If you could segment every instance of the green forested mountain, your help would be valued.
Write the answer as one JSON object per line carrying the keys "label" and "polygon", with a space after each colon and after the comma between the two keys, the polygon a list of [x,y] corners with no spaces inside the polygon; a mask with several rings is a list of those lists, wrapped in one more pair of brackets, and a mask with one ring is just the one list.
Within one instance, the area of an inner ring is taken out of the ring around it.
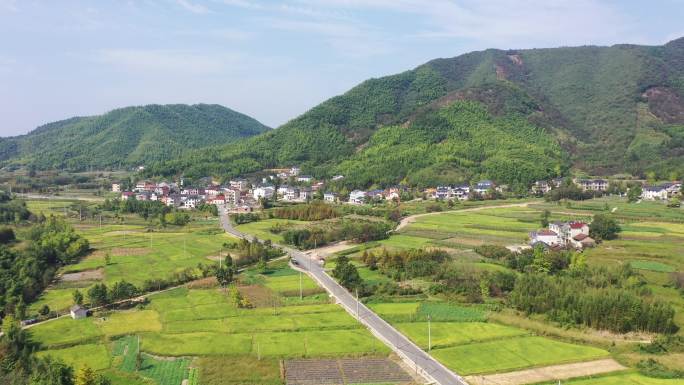
{"label": "green forested mountain", "polygon": [[39,168],[61,168],[81,170],[91,167],[120,167],[147,164],[175,158],[192,149],[197,149],[211,145],[230,143],[238,139],[256,135],[269,129],[252,118],[218,105],[151,105],[117,109],[99,116],[73,118],[44,125],[26,135],[0,139],[0,161],[7,163],[29,164]]}
{"label": "green forested mountain", "polygon": [[553,177],[571,167],[593,174],[604,175],[626,172],[638,175],[653,172],[665,178],[684,175],[684,42],[684,37],[661,46],[618,45],[609,47],[581,47],[521,50],[489,50],[470,53],[453,58],[433,60],[410,71],[364,82],[344,94],[328,100],[279,128],[240,142],[189,154],[183,158],[158,164],[152,172],[228,176],[269,167],[299,164],[314,175],[327,176],[337,173],[349,174],[348,183],[356,186],[393,183],[405,178],[417,184],[438,181],[458,181],[472,176],[526,183],[534,178]]}

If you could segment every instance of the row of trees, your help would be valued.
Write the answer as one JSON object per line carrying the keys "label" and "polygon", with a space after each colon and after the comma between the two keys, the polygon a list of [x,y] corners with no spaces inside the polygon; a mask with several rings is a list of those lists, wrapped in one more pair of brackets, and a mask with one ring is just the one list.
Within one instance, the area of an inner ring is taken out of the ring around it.
{"label": "row of trees", "polygon": [[355,220],[349,219],[343,219],[334,223],[327,227],[301,228],[297,228],[286,230],[278,226],[276,226],[270,230],[275,233],[281,233],[285,243],[292,245],[301,249],[308,249],[325,245],[325,244],[342,240],[346,240],[358,243],[364,243],[387,238],[392,227],[388,222],[382,221]]}
{"label": "row of trees", "polygon": [[551,319],[565,324],[581,325],[623,333],[633,331],[644,331],[660,333],[674,333],[678,329],[674,321],[674,310],[670,304],[645,298],[633,290],[616,287],[591,287],[585,279],[568,276],[552,277],[543,274],[535,273],[523,275],[516,280],[515,287],[509,298],[511,305],[520,310],[530,314],[545,314]]}
{"label": "row of trees", "polygon": [[319,201],[315,201],[307,204],[285,207],[280,207],[269,211],[269,217],[282,219],[306,221],[317,221],[327,219],[335,218],[340,215],[337,209],[331,205]]}
{"label": "row of trees", "polygon": [[416,249],[393,251],[391,252],[384,248],[381,252],[376,254],[372,252],[364,251],[361,258],[362,262],[372,270],[380,269],[385,274],[392,277],[397,280],[431,276],[437,273],[443,263],[447,261],[449,255],[445,251],[438,249]]}

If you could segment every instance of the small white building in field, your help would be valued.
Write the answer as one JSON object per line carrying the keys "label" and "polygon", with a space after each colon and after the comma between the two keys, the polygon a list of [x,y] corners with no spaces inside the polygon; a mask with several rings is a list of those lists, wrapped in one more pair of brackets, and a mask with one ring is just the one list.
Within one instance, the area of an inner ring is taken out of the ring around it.
{"label": "small white building in field", "polygon": [[78,319],[82,319],[87,317],[87,309],[84,308],[78,305],[75,305],[70,308],[70,314],[72,318],[76,320]]}
{"label": "small white building in field", "polygon": [[113,183],[112,186],[111,191],[114,192],[121,192],[121,184],[119,183]]}

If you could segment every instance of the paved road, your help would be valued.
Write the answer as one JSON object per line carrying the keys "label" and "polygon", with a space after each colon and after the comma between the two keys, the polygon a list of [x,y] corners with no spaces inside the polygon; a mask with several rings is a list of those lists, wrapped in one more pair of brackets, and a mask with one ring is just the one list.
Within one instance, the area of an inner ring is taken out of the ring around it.
{"label": "paved road", "polygon": [[[298,250],[278,245],[305,271],[325,289],[353,316],[369,328],[371,332],[403,358],[411,363],[417,371],[440,385],[467,385],[465,380],[442,365],[369,309],[329,276],[320,265],[306,254]],[[240,232],[233,227],[225,211],[220,208],[221,223],[226,232],[240,238],[259,241],[256,237]]]}

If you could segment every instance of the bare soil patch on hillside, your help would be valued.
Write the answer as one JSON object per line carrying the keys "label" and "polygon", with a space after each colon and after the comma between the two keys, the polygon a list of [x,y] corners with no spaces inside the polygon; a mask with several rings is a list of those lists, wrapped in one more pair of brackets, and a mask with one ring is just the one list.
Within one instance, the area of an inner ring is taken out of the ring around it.
{"label": "bare soil patch on hillside", "polygon": [[67,282],[90,281],[98,281],[104,279],[104,270],[101,268],[93,270],[88,270],[79,272],[63,274],[60,278],[61,281]]}

